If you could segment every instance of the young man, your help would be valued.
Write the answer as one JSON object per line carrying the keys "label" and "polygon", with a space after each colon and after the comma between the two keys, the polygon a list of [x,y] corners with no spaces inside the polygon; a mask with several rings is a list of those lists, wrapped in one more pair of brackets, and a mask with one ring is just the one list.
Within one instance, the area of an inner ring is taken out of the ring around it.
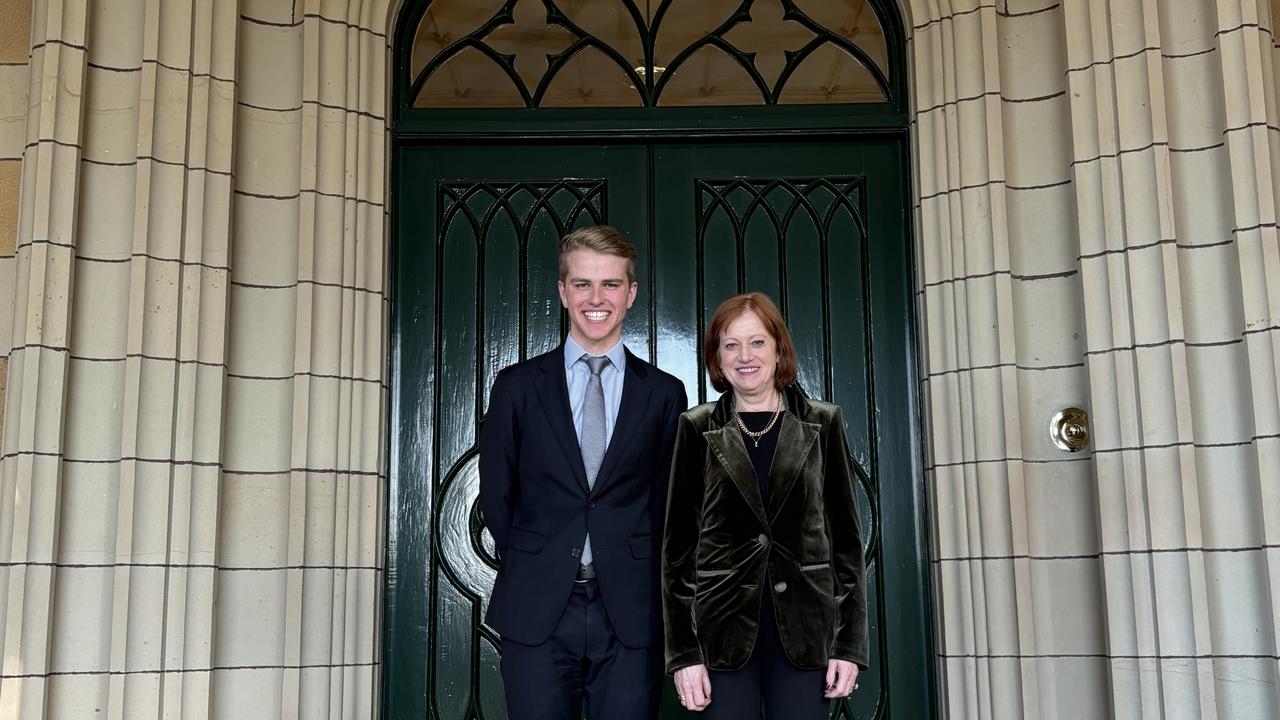
{"label": "young man", "polygon": [[592,226],[573,231],[560,242],[559,295],[572,323],[569,335],[558,349],[504,369],[495,379],[480,439],[480,500],[484,523],[494,538],[500,565],[485,621],[501,635],[501,667],[509,716],[513,720],[579,720],[585,707],[588,720],[651,720],[657,713],[661,678],[662,634],[658,563],[671,455],[677,419],[688,403],[681,381],[634,356],[622,344],[622,323],[637,294],[634,246],[610,226]]}

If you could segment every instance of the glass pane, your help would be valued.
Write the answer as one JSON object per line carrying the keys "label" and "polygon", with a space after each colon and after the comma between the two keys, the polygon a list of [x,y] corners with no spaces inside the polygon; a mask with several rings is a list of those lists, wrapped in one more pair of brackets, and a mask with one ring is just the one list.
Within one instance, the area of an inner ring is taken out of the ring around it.
{"label": "glass pane", "polygon": [[411,51],[411,81],[419,75],[428,63],[449,45],[465,37],[478,29],[502,7],[502,0],[469,0],[465,2],[453,1],[433,2],[429,5],[417,30]]}
{"label": "glass pane", "polygon": [[[410,64],[415,81],[429,67],[424,89],[415,100],[415,107],[519,107],[526,96],[537,106],[562,107],[755,105],[767,103],[847,103],[885,100],[875,74],[887,75],[888,61],[885,37],[871,0],[680,0],[517,0],[507,17],[502,0],[438,0],[430,4],[415,35]],[[552,59],[576,47],[575,54],[550,80],[546,76]],[[435,59],[457,50],[459,43],[474,45],[438,67]],[[653,47],[652,69],[646,67],[645,46]],[[502,65],[509,64],[520,81],[515,84]],[[538,89],[545,81],[549,89],[538,97]],[[786,53],[806,52],[790,61]],[[784,7],[792,7],[792,15],[784,19]],[[673,76],[660,88],[664,73]]]}
{"label": "glass pane", "polygon": [[659,97],[658,106],[760,105],[764,103],[764,97],[747,72],[737,61],[715,47],[705,46],[694,53],[673,70]]}
{"label": "glass pane", "polygon": [[524,107],[525,103],[514,82],[494,60],[475,48],[466,48],[450,59],[441,67],[432,73],[415,100],[415,107],[447,108],[468,107]]}
{"label": "glass pane", "polygon": [[868,54],[883,75],[889,77],[887,46],[882,27],[869,0],[795,0],[800,11],[832,33],[849,41]]}
{"label": "glass pane", "polygon": [[801,62],[787,81],[779,98],[779,104],[850,103],[883,101],[885,97],[878,83],[867,68],[844,50],[829,43],[816,49]]}
{"label": "glass pane", "polygon": [[785,53],[799,50],[816,37],[815,33],[797,22],[783,20],[783,7],[775,0],[757,0],[751,7],[751,22],[736,24],[724,37],[743,53],[755,53],[754,64],[769,89],[773,91],[786,63]]}
{"label": "glass pane", "polygon": [[640,0],[637,7],[628,8],[619,0],[557,0],[556,5],[566,18],[588,35],[601,41],[605,45],[615,50],[628,61],[631,68],[643,68],[645,60],[641,32],[647,33],[648,18],[645,13],[652,13],[645,6],[651,4],[656,11],[657,1],[653,0],[649,3]]}
{"label": "glass pane", "polygon": [[519,0],[513,11],[514,23],[502,26],[494,31],[485,38],[486,43],[501,54],[514,56],[516,69],[531,94],[540,82],[548,67],[548,58],[566,51],[575,39],[564,27],[548,23],[546,9],[541,0]]}
{"label": "glass pane", "polygon": [[734,10],[741,4],[740,0],[670,0],[660,20],[654,45],[655,65],[669,68],[679,54],[729,20]]}
{"label": "glass pane", "polygon": [[643,101],[633,82],[616,61],[595,48],[585,48],[578,52],[556,71],[540,103],[541,107],[597,107],[642,106]]}

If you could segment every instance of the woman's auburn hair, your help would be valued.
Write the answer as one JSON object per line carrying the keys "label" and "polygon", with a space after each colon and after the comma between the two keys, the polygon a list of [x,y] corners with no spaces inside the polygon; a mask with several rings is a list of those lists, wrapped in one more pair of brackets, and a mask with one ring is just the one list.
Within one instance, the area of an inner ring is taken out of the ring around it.
{"label": "woman's auburn hair", "polygon": [[776,388],[780,389],[795,383],[797,376],[797,354],[785,321],[774,302],[765,293],[751,292],[728,297],[718,306],[706,330],[704,341],[704,351],[705,365],[713,387],[721,393],[727,392],[731,387],[720,365],[719,354],[720,339],[727,326],[746,312],[753,312],[773,338],[777,349],[778,361],[773,380]]}

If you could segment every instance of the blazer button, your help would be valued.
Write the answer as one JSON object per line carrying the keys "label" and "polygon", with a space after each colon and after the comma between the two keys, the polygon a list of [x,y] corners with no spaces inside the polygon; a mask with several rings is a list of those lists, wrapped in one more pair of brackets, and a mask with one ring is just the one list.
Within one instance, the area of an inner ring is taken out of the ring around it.
{"label": "blazer button", "polygon": [[592,510],[596,508],[596,504],[593,502],[589,502],[586,507],[587,510]]}
{"label": "blazer button", "polygon": [[778,581],[773,587],[774,591],[780,593],[785,592],[787,588],[787,583],[784,581]]}
{"label": "blazer button", "polygon": [[758,537],[758,542],[760,546],[768,546],[769,542],[769,538],[766,533],[761,533]]}
{"label": "blazer button", "polygon": [[573,548],[570,552],[570,555],[575,558],[579,558],[581,555],[581,550],[577,548]]}

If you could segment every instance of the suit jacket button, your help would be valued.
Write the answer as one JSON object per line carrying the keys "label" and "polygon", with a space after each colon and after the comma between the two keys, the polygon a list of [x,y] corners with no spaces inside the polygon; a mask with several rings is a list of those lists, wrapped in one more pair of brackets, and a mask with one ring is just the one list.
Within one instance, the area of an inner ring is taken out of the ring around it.
{"label": "suit jacket button", "polygon": [[763,546],[767,546],[769,543],[769,538],[766,533],[761,533],[758,537],[758,541],[759,545]]}
{"label": "suit jacket button", "polygon": [[597,505],[593,502],[589,502],[586,507],[586,509],[591,510],[595,509]]}
{"label": "suit jacket button", "polygon": [[787,588],[787,583],[784,581],[780,581],[773,585],[774,591],[780,593],[785,592]]}
{"label": "suit jacket button", "polygon": [[577,548],[573,548],[570,552],[570,555],[575,558],[579,558],[581,555],[581,550]]}

